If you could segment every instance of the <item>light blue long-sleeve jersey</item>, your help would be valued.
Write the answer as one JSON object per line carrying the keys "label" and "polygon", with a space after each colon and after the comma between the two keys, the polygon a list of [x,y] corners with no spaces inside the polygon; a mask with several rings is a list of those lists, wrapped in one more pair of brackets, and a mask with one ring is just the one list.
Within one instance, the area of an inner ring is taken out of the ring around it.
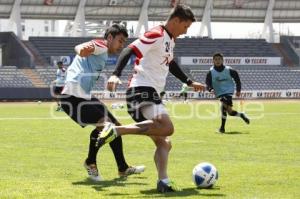
{"label": "light blue long-sleeve jersey", "polygon": [[72,63],[68,68],[67,73],[66,82],[70,82],[78,84],[83,90],[84,90],[85,94],[90,94],[92,89],[95,84],[95,83],[99,77],[100,73],[103,69],[105,66],[106,61],[108,57],[107,51],[103,52],[103,53],[96,55],[93,54],[87,57],[81,57],[77,54]]}

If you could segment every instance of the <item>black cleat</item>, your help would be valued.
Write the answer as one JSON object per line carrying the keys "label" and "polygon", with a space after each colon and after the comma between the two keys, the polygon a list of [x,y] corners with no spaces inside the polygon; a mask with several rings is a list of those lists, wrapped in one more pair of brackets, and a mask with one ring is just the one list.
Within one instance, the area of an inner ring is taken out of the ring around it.
{"label": "black cleat", "polygon": [[219,128],[217,132],[220,133],[225,133],[225,129],[223,128]]}
{"label": "black cleat", "polygon": [[244,121],[245,123],[250,124],[250,121],[248,117],[243,113],[241,113],[241,117]]}
{"label": "black cleat", "polygon": [[172,192],[180,191],[180,190],[173,182],[165,183],[164,182],[160,180],[157,184],[157,191],[161,193]]}

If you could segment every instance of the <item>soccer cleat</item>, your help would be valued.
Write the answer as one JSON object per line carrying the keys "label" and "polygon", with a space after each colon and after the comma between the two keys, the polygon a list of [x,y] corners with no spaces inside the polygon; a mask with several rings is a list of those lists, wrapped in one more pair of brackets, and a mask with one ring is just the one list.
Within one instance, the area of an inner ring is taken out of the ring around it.
{"label": "soccer cleat", "polygon": [[119,176],[122,177],[126,177],[133,174],[139,174],[143,172],[144,172],[145,168],[145,166],[143,165],[139,165],[141,166],[130,166],[123,172],[119,172]]}
{"label": "soccer cleat", "polygon": [[159,180],[157,184],[157,191],[161,193],[171,192],[180,191],[182,190],[178,187],[171,181],[169,183],[165,183],[161,180]]}
{"label": "soccer cleat", "polygon": [[219,133],[225,133],[225,129],[224,128],[220,128],[216,131]]}
{"label": "soccer cleat", "polygon": [[103,145],[112,141],[117,137],[117,135],[114,124],[112,123],[107,122],[104,126],[103,130],[99,133],[96,143],[96,147],[100,147],[99,148],[103,146]]}
{"label": "soccer cleat", "polygon": [[85,160],[83,167],[84,165],[84,167],[87,171],[89,178],[90,179],[96,182],[102,181],[103,180],[99,173],[98,168],[97,170],[97,166],[98,165],[94,164],[87,165],[86,161]]}
{"label": "soccer cleat", "polygon": [[250,124],[250,121],[248,117],[243,113],[241,113],[241,117],[244,121],[245,123]]}

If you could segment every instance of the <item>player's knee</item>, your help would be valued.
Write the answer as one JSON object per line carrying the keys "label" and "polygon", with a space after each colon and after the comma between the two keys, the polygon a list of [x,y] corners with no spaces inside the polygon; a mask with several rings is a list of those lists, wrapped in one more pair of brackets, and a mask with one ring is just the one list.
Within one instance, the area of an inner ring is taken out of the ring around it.
{"label": "player's knee", "polygon": [[171,136],[174,132],[174,127],[172,123],[168,123],[170,124],[167,124],[164,126],[162,132],[164,137],[165,136]]}
{"label": "player's knee", "polygon": [[227,111],[230,116],[234,116],[236,112],[237,111],[235,111],[231,109]]}
{"label": "player's knee", "polygon": [[171,140],[167,139],[169,140],[165,140],[166,149],[169,151],[172,149],[172,145]]}
{"label": "player's knee", "polygon": [[171,141],[169,139],[162,137],[163,138],[154,141],[158,149],[164,149],[162,150],[167,151],[169,152],[171,150],[172,146]]}

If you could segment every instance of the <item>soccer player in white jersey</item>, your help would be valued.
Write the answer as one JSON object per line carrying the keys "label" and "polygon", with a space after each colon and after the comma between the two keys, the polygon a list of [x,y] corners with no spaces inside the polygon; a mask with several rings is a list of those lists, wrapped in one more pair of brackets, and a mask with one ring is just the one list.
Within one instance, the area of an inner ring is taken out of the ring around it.
{"label": "soccer player in white jersey", "polygon": [[59,96],[61,93],[65,84],[66,74],[66,70],[63,66],[63,62],[62,61],[58,61],[57,64],[58,70],[57,68],[56,75],[56,79],[53,81],[54,85],[53,93],[55,98],[56,98],[57,102],[57,107],[56,111],[60,111],[61,109],[61,105],[59,100]]}
{"label": "soccer player in white jersey", "polygon": [[150,137],[156,146],[156,150],[154,155],[154,159],[158,172],[157,191],[162,193],[175,191],[179,190],[169,178],[167,172],[168,155],[171,148],[171,142],[169,136],[173,135],[174,129],[173,124],[165,108],[162,103],[159,93],[163,91],[166,83],[166,79],[169,71],[180,80],[192,87],[197,91],[204,90],[205,86],[201,83],[195,82],[188,78],[183,72],[173,58],[173,51],[175,44],[175,39],[179,36],[186,33],[191,24],[195,21],[194,14],[188,6],[178,4],[172,11],[165,25],[158,26],[153,28],[131,44],[121,52],[115,70],[109,80],[107,85],[109,90],[114,90],[119,82],[119,78],[131,55],[135,55],[137,57],[134,69],[134,73],[126,93],[128,112],[135,121],[140,123],[117,127],[110,124],[106,124],[98,139],[98,147],[109,142],[120,135],[131,134],[146,135]]}
{"label": "soccer player in white jersey", "polygon": [[[100,131],[102,130],[104,121],[108,121],[113,123],[116,125],[120,125],[116,118],[111,114],[105,105],[96,98],[91,95],[91,91],[104,66],[109,54],[114,54],[120,51],[123,47],[128,36],[127,30],[123,25],[115,24],[106,30],[104,37],[104,40],[96,39],[76,46],[75,50],[77,54],[72,63],[67,70],[66,82],[60,99],[61,101],[62,109],[78,124],[83,127],[87,125],[93,125],[97,127],[90,133],[90,142],[88,156],[84,162],[84,166],[88,173],[89,178],[95,181],[102,181],[101,176],[98,170],[96,158],[99,148],[95,146]],[[128,166],[125,160],[123,152],[122,139],[120,137],[109,143],[116,160],[120,177],[125,177],[132,174],[140,173],[144,171],[144,166]]]}

